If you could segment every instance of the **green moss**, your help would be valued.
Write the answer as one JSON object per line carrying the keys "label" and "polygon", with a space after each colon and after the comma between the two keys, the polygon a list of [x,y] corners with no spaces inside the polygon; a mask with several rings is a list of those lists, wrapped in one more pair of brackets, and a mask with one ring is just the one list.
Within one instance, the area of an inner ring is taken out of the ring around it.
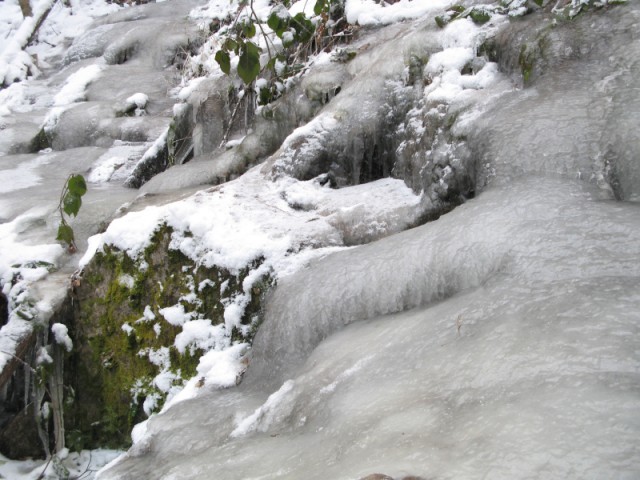
{"label": "green moss", "polygon": [[439,28],[444,28],[448,23],[448,18],[447,18],[443,16],[436,16],[434,20],[435,20],[435,22]]}
{"label": "green moss", "polygon": [[493,37],[484,41],[480,46],[477,53],[481,56],[484,55],[489,61],[498,63],[499,57],[497,45]]}
{"label": "green moss", "polygon": [[44,149],[51,147],[51,143],[44,130],[44,128],[41,128],[38,133],[33,139],[29,147],[29,152],[36,153]]}
{"label": "green moss", "polygon": [[408,72],[407,85],[415,85],[419,80],[423,79],[423,73],[425,65],[429,62],[429,55],[418,55],[412,52],[409,57],[405,62],[408,68]]}
{"label": "green moss", "polygon": [[481,25],[489,21],[491,17],[489,13],[483,10],[477,9],[473,9],[469,14],[469,16],[475,24]]}
{"label": "green moss", "polygon": [[[159,309],[180,303],[197,317],[210,319],[214,324],[223,322],[224,307],[220,292],[222,283],[226,282],[225,296],[229,298],[242,293],[242,284],[247,275],[262,263],[262,258],[236,274],[217,268],[199,266],[180,252],[168,248],[173,230],[164,226],[154,234],[149,245],[139,258],[134,259],[114,248],[105,247],[86,268],[77,294],[74,336],[75,348],[66,367],[67,377],[66,382],[76,393],[67,407],[67,428],[70,444],[84,448],[100,446],[120,448],[128,446],[131,427],[146,418],[141,405],[148,395],[160,398],[160,407],[166,395],[153,386],[152,379],[162,370],[139,352],[168,348],[170,364],[169,370],[185,380],[194,376],[202,351],[180,353],[174,346],[175,338],[183,329],[165,321],[159,313]],[[230,332],[234,341],[251,341],[261,317],[262,299],[272,281],[267,277],[255,285],[241,322],[248,327]],[[148,306],[157,318],[151,321],[145,318],[145,310]],[[127,331],[123,330],[123,324],[128,324]]]}
{"label": "green moss", "polygon": [[523,82],[525,85],[529,84],[533,70],[534,66],[535,58],[534,49],[527,44],[523,44],[521,48],[518,63],[520,67],[523,78]]}

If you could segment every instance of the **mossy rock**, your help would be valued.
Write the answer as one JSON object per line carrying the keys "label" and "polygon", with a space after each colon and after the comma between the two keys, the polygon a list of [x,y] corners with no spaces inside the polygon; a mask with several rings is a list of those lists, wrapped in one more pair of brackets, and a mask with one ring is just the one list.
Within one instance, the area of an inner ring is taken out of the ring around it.
{"label": "mossy rock", "polygon": [[[74,294],[75,318],[69,328],[75,347],[65,366],[66,404],[65,420],[69,447],[75,449],[102,447],[122,448],[130,445],[130,428],[147,417],[141,405],[149,395],[159,398],[159,407],[167,396],[151,383],[161,369],[140,351],[168,349],[170,364],[169,371],[174,374],[178,383],[194,376],[202,351],[195,349],[181,353],[174,346],[175,338],[183,329],[164,320],[158,309],[180,304],[188,311],[215,324],[224,323],[224,308],[220,285],[226,282],[225,297],[241,292],[243,281],[252,269],[259,267],[260,261],[235,274],[220,268],[199,266],[179,251],[169,249],[172,230],[165,226],[155,233],[150,245],[139,259],[132,259],[125,252],[109,247],[98,253],[86,268]],[[261,301],[271,282],[266,276],[253,290],[242,321],[248,328],[231,332],[232,340],[250,342],[261,317]],[[145,309],[155,315],[156,319],[145,318]]]}

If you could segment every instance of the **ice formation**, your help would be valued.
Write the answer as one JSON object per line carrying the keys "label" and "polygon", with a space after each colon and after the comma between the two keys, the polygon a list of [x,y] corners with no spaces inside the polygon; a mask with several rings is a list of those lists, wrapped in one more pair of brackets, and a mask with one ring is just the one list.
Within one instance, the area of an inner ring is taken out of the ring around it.
{"label": "ice formation", "polygon": [[[455,21],[448,2],[346,0],[345,15],[362,30],[350,46],[313,58],[304,77],[281,100],[259,112],[254,128],[223,143],[223,129],[210,119],[229,117],[228,84],[211,58],[215,45],[197,38],[198,23],[224,19],[237,3],[175,1],[120,10],[77,38],[61,58],[64,68],[45,79],[29,79],[0,93],[3,133],[0,143],[0,278],[8,306],[7,323],[0,332],[0,371],[39,322],[45,322],[61,300],[68,274],[105,248],[116,248],[138,260],[160,227],[170,227],[169,247],[201,266],[249,271],[238,294],[224,298],[224,323],[215,325],[177,305],[147,305],[139,322],[151,323],[157,337],[169,326],[181,329],[173,345],[138,352],[159,369],[152,385],[169,396],[162,407],[159,394],[146,396],[143,407],[151,418],[134,429],[132,448],[97,475],[101,479],[168,478],[363,478],[372,473],[430,478],[633,478],[639,474],[640,360],[634,340],[640,327],[639,111],[640,12],[634,3],[576,15],[572,22],[555,22],[549,5],[525,17],[523,1],[499,6],[465,2],[466,11]],[[69,172],[86,172],[91,188],[76,227],[82,252],[69,260],[54,242],[56,197]],[[268,273],[277,283],[265,306],[265,318],[251,345],[232,339],[256,282]],[[188,47],[193,63],[211,74],[167,95],[173,59]],[[170,347],[181,353],[203,351],[195,377],[184,383],[170,367]],[[194,126],[189,141],[169,154],[167,145],[181,124]],[[30,140],[43,125],[53,147],[33,154]],[[65,326],[57,322],[51,333],[67,351],[74,346]],[[266,17],[268,1],[254,2],[258,17]],[[117,333],[131,336],[136,322],[122,324]],[[129,74],[139,80],[126,85],[113,81]],[[182,300],[195,298],[201,286],[194,284]],[[124,274],[117,281],[131,286],[135,279]],[[290,12],[305,10],[304,2],[294,2]],[[185,13],[176,23],[174,7]],[[154,171],[159,156],[166,162]]]}

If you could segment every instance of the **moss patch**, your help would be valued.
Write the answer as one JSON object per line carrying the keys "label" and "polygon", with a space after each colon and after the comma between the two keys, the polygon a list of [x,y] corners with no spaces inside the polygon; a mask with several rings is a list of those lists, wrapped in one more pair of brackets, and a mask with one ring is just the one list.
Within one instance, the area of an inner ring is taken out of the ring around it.
{"label": "moss patch", "polygon": [[[153,363],[145,352],[167,352],[168,369],[173,375],[174,383],[179,384],[195,375],[201,351],[196,348],[181,354],[173,344],[182,327],[169,324],[158,311],[163,308],[180,304],[196,318],[210,319],[213,324],[224,323],[224,299],[242,293],[242,283],[251,270],[258,267],[262,261],[256,262],[237,274],[218,268],[198,266],[181,252],[169,249],[172,230],[165,226],[155,233],[150,245],[139,259],[132,259],[124,252],[106,246],[103,253],[98,253],[85,269],[81,282],[75,292],[75,320],[69,329],[76,346],[65,367],[67,441],[73,450],[100,446],[121,448],[129,445],[131,427],[146,417],[142,407],[144,402],[161,407],[166,395],[151,381],[163,368]],[[271,283],[267,275],[252,288],[250,300],[241,322],[247,327],[232,331],[232,340],[250,341],[261,316],[261,303],[264,293]],[[223,283],[227,286],[222,297],[221,288]]]}

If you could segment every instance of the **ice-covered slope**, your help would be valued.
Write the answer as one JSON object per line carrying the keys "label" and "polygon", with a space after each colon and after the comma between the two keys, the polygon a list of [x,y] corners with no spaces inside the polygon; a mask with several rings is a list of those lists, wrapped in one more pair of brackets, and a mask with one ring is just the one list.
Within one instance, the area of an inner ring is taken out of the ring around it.
{"label": "ice-covered slope", "polygon": [[[269,305],[268,317],[255,341],[249,372],[240,388],[211,393],[179,405],[150,421],[146,437],[119,463],[99,478],[205,478],[208,474],[227,479],[271,478],[356,479],[378,471],[399,478],[410,473],[425,478],[568,478],[601,477],[631,478],[640,471],[637,441],[640,398],[636,336],[640,327],[640,243],[636,234],[640,225],[638,206],[601,199],[598,192],[571,181],[531,177],[504,187],[491,189],[437,221],[364,247],[329,256],[283,282]],[[429,306],[409,309],[428,301]],[[344,329],[343,325],[367,318]]]}
{"label": "ice-covered slope", "polygon": [[[209,390],[151,419],[127,455],[101,473],[100,478],[131,479],[152,474],[160,478],[308,478],[359,479],[373,473],[426,478],[634,478],[640,471],[637,418],[640,411],[639,358],[634,339],[640,326],[640,245],[637,234],[640,224],[635,177],[639,170],[635,129],[638,61],[638,9],[630,4],[627,9],[586,14],[556,28],[538,23],[540,16],[503,25],[496,38],[503,43],[494,58],[506,75],[526,74],[527,89],[508,92],[499,76],[483,84],[486,65],[476,65],[473,79],[462,74],[469,59],[459,25],[446,28],[441,39],[442,55],[432,52],[423,72],[425,76],[424,103],[407,113],[407,141],[397,153],[406,181],[416,187],[424,180],[414,171],[435,164],[472,168],[479,195],[435,222],[311,262],[306,268],[281,279],[267,306],[266,318],[253,343],[249,368],[239,388],[221,391]],[[348,101],[337,98],[314,123],[293,134],[268,165],[274,175],[304,176],[317,167],[339,174],[345,170],[324,163],[323,155],[352,130],[332,124],[331,115]],[[420,149],[440,103],[451,114],[455,138],[444,143],[436,134],[434,150]],[[537,50],[531,65],[517,58],[529,49]]]}
{"label": "ice-covered slope", "polygon": [[[439,30],[433,17],[445,15],[446,4],[401,0],[385,6],[369,0],[350,0],[345,11],[350,20],[365,25],[348,49],[356,57],[345,63],[320,54],[304,79],[273,107],[293,116],[275,127],[278,145],[263,146],[264,121],[233,150],[206,152],[153,178],[125,215],[92,239],[83,266],[96,249],[116,248],[137,259],[159,228],[170,227],[167,244],[198,266],[249,271],[239,293],[224,299],[223,324],[192,316],[178,305],[147,305],[161,313],[157,333],[169,323],[183,329],[170,348],[192,344],[209,348],[194,376],[162,412],[134,430],[134,447],[98,476],[103,479],[174,478],[307,478],[358,479],[374,473],[427,478],[633,478],[639,475],[640,356],[634,340],[640,326],[640,246],[638,100],[640,11],[635,3],[582,13],[572,20],[553,18],[550,5],[522,18],[514,16],[526,2],[509,2],[510,10],[486,5],[487,22],[480,26],[464,17]],[[169,2],[121,12],[78,40],[64,57],[71,65],[46,83],[29,83],[36,107],[6,121],[12,136],[0,138],[2,172],[15,181],[2,191],[0,240],[11,247],[42,243],[52,232],[52,207],[45,208],[68,171],[82,169],[98,183],[83,210],[96,216],[77,227],[85,237],[122,202],[135,196],[119,187],[143,152],[159,150],[173,108],[162,92],[168,49],[151,41],[172,14]],[[265,305],[265,316],[248,355],[233,333],[253,290],[253,281],[267,272],[278,282]],[[49,276],[42,267],[5,250],[0,255],[3,270],[31,287],[61,293],[65,276]],[[57,150],[22,156],[9,152],[47,119]],[[114,85],[114,77],[136,74],[146,88]],[[113,111],[128,103],[152,115],[117,117]],[[63,265],[61,248],[44,243],[42,257]],[[216,80],[211,77],[189,102],[198,103]],[[169,44],[176,49],[184,38],[174,24]],[[24,292],[5,279],[12,300]],[[180,201],[174,200],[203,186],[219,184]],[[15,192],[25,193],[24,208],[13,201]],[[115,333],[127,336],[127,325],[116,325]],[[214,0],[208,10],[225,6]]]}

